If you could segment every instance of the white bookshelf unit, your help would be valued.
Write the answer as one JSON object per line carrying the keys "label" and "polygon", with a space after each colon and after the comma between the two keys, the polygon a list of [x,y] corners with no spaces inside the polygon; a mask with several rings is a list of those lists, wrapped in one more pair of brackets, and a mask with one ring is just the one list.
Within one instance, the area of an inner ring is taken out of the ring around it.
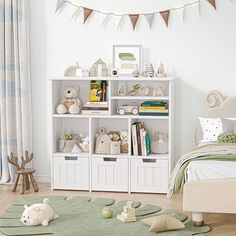
{"label": "white bookshelf unit", "polygon": [[[174,93],[175,89],[175,77],[170,77],[158,78],[140,77],[136,78],[130,77],[55,77],[50,80],[51,102],[51,157],[51,189],[57,189],[99,191],[140,192],[155,193],[167,193],[168,188],[169,176],[174,164],[173,150],[174,144],[174,123],[175,97]],[[74,115],[68,114],[62,115],[56,113],[56,106],[61,102],[63,95],[63,91],[66,86],[77,86],[80,88],[79,97],[83,104],[89,100],[90,84],[91,80],[106,80],[108,83],[107,92],[107,100],[109,104],[109,115],[84,115],[80,114]],[[147,156],[133,156],[131,149],[132,145],[131,134],[131,125],[135,122],[144,122],[145,126],[151,133],[155,131],[168,133],[168,138],[169,150],[168,154],[150,154]],[[127,130],[129,135],[128,142],[128,153],[122,153],[119,155],[95,154],[95,148],[96,134],[101,127],[105,127],[109,131],[116,131]],[[169,112],[169,116],[118,115],[116,112],[118,106],[132,102],[141,103],[145,101],[166,101],[168,104]],[[89,153],[62,153],[58,151],[58,141],[62,133],[70,131],[73,133],[82,133],[89,136],[90,144]],[[142,86],[147,86],[152,89],[157,87],[164,83],[165,87],[164,96],[118,96],[118,87],[121,82],[126,83],[128,88],[138,83]]]}

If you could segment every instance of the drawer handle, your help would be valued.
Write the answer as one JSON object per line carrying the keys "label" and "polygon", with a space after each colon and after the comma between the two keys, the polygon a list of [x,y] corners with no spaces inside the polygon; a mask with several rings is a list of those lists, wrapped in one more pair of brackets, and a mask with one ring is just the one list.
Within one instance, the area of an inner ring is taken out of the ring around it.
{"label": "drawer handle", "polygon": [[78,160],[78,157],[65,156],[65,160],[75,161]]}
{"label": "drawer handle", "polygon": [[116,162],[117,160],[117,158],[104,158],[102,159],[106,162]]}
{"label": "drawer handle", "polygon": [[155,159],[143,159],[141,160],[145,163],[156,163],[157,160]]}

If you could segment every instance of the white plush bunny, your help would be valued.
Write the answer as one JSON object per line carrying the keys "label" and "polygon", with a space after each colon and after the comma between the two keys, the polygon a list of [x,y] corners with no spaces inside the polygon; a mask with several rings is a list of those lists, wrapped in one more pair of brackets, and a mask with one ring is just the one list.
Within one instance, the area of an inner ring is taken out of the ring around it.
{"label": "white plush bunny", "polygon": [[54,214],[54,212],[51,206],[48,205],[49,201],[48,197],[43,200],[43,203],[40,203],[34,204],[30,206],[24,205],[25,210],[23,212],[21,219],[20,219],[23,224],[27,226],[34,226],[42,224],[44,226],[48,226],[48,225],[50,221],[58,218],[59,216]]}

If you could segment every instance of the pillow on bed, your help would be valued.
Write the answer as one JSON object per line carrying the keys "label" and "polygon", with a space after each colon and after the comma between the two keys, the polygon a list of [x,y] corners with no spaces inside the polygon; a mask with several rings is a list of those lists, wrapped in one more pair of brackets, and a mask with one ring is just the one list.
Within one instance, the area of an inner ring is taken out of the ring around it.
{"label": "pillow on bed", "polygon": [[235,120],[226,119],[222,118],[203,118],[201,117],[199,118],[203,135],[203,140],[202,138],[201,143],[217,142],[218,138],[218,136],[222,133],[233,133],[234,131],[235,124]]}

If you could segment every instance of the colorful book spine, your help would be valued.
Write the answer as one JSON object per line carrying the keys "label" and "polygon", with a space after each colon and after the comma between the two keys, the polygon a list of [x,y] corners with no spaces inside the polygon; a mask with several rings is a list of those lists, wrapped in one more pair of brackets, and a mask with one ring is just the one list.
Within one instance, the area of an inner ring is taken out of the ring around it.
{"label": "colorful book spine", "polygon": [[133,155],[136,156],[138,156],[138,150],[137,139],[136,124],[135,122],[131,127],[132,142],[133,151]]}

